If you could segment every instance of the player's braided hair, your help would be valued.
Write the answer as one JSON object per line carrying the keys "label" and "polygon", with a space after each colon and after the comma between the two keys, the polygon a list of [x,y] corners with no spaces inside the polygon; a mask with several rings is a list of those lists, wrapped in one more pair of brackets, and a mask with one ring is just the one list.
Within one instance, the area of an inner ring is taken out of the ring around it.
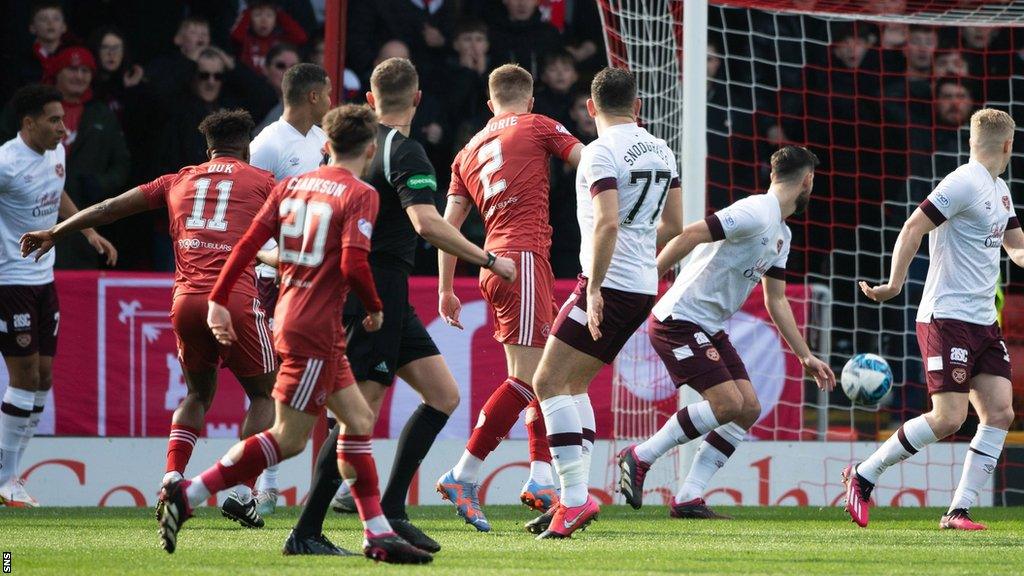
{"label": "player's braided hair", "polygon": [[212,113],[205,117],[197,128],[206,137],[207,145],[210,149],[244,149],[248,146],[255,124],[248,111],[241,109],[221,110]]}
{"label": "player's braided hair", "polygon": [[330,141],[334,153],[337,157],[348,158],[357,156],[365,151],[368,144],[376,137],[378,129],[378,122],[374,111],[366,105],[345,104],[330,110],[323,118],[322,126]]}
{"label": "player's braided hair", "polygon": [[637,86],[634,76],[627,69],[606,67],[596,74],[591,84],[591,96],[598,111],[602,113],[614,115],[629,116],[633,115],[634,103],[637,97]]}

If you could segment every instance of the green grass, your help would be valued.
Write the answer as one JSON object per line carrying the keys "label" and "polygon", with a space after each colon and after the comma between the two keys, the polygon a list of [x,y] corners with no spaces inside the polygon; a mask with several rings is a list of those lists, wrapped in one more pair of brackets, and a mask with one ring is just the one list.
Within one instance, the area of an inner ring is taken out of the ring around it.
{"label": "green grass", "polygon": [[[166,576],[201,574],[296,574],[383,574],[416,570],[433,574],[564,574],[688,573],[711,574],[851,574],[855,573],[978,574],[1020,574],[1024,561],[1024,512],[1015,508],[979,509],[975,515],[991,529],[976,534],[938,530],[939,509],[876,509],[869,529],[857,529],[840,508],[720,508],[737,518],[729,522],[669,520],[663,507],[649,507],[637,513],[623,506],[605,506],[599,521],[570,541],[536,541],[520,527],[533,516],[525,509],[508,506],[490,506],[486,510],[495,530],[489,534],[476,533],[444,506],[412,509],[412,519],[444,546],[430,567],[398,567],[374,564],[362,558],[283,557],[280,548],[297,516],[297,509],[284,509],[268,519],[264,530],[243,530],[206,507],[182,529],[177,553],[170,557],[159,548],[156,525],[150,509],[78,509],[0,510],[0,550],[12,552],[13,574],[155,574]],[[327,535],[341,546],[357,550],[362,537],[356,517],[330,514]]]}

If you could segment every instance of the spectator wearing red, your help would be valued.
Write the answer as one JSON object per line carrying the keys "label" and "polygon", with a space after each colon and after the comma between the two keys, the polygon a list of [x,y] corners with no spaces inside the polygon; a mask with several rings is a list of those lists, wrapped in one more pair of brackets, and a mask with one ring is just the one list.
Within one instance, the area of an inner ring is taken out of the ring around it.
{"label": "spectator wearing red", "polygon": [[263,73],[267,54],[275,45],[284,42],[299,46],[305,44],[308,39],[307,34],[296,20],[270,0],[255,0],[249,2],[231,31],[231,38],[237,44],[239,58],[242,63],[257,72]]}
{"label": "spectator wearing red", "polygon": [[[130,157],[125,138],[116,117],[105,103],[94,99],[91,85],[96,69],[96,63],[91,53],[84,47],[69,47],[61,50],[48,59],[44,77],[45,82],[54,84],[62,94],[65,113],[64,121],[67,131],[64,143],[67,148],[67,170],[65,188],[68,195],[80,209],[114,196],[122,190],[127,181],[130,167]],[[56,266],[63,269],[97,269],[101,265],[96,250],[82,237],[72,239],[57,249]]]}

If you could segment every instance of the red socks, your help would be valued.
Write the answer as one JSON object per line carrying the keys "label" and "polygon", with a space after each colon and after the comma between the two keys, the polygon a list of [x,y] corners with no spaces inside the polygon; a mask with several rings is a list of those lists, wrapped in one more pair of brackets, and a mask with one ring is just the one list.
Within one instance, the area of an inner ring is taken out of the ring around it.
{"label": "red socks", "polygon": [[361,520],[366,521],[383,515],[380,503],[380,496],[378,475],[372,452],[370,436],[366,435],[339,435],[337,445],[337,453],[340,470],[344,470],[345,464],[352,469],[349,473],[354,471],[355,477],[344,478],[350,487]]}
{"label": "red socks", "polygon": [[244,446],[241,458],[236,462],[232,462],[225,456],[216,464],[201,474],[200,479],[211,495],[220,491],[255,479],[262,470],[279,462],[281,458],[281,452],[276,441],[268,431],[244,439]]}
{"label": "red socks", "polygon": [[510,376],[492,393],[481,410],[477,424],[472,433],[466,448],[473,455],[483,461],[494,450],[507,435],[521,413],[535,398],[531,387],[516,378]]}
{"label": "red socks", "polygon": [[180,474],[183,474],[191,456],[200,431],[190,427],[176,424],[172,424],[168,442],[167,450],[166,467],[165,472],[177,471]]}
{"label": "red socks", "polygon": [[525,422],[528,434],[530,462],[534,462],[538,461],[551,463],[551,458],[550,447],[548,441],[545,423],[539,404],[539,401],[535,398],[526,409]]}

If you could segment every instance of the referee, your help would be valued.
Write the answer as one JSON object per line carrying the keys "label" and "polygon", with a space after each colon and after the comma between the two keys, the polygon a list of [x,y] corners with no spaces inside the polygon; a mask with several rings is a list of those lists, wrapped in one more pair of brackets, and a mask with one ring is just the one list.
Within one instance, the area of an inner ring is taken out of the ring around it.
{"label": "referee", "polygon": [[[377,65],[371,76],[371,92],[366,94],[380,121],[376,155],[370,167],[369,180],[380,195],[380,210],[373,230],[370,260],[376,286],[384,305],[384,324],[378,332],[367,333],[360,324],[365,312],[357,299],[349,299],[344,312],[349,360],[362,393],[377,416],[386,391],[398,375],[419,393],[423,402],[410,417],[400,437],[389,481],[381,500],[382,510],[396,533],[415,546],[432,553],[440,550],[440,545],[410,522],[404,508],[409,487],[420,463],[459,402],[458,385],[408,299],[408,279],[413,269],[418,234],[440,249],[463,260],[488,268],[508,282],[516,279],[514,261],[488,253],[472,243],[440,216],[435,203],[436,175],[421,145],[407,136],[421,96],[417,72],[408,59],[390,58]],[[341,482],[334,449],[339,429],[336,425],[319,453],[308,501],[293,532],[296,538],[320,538],[327,509]]]}

